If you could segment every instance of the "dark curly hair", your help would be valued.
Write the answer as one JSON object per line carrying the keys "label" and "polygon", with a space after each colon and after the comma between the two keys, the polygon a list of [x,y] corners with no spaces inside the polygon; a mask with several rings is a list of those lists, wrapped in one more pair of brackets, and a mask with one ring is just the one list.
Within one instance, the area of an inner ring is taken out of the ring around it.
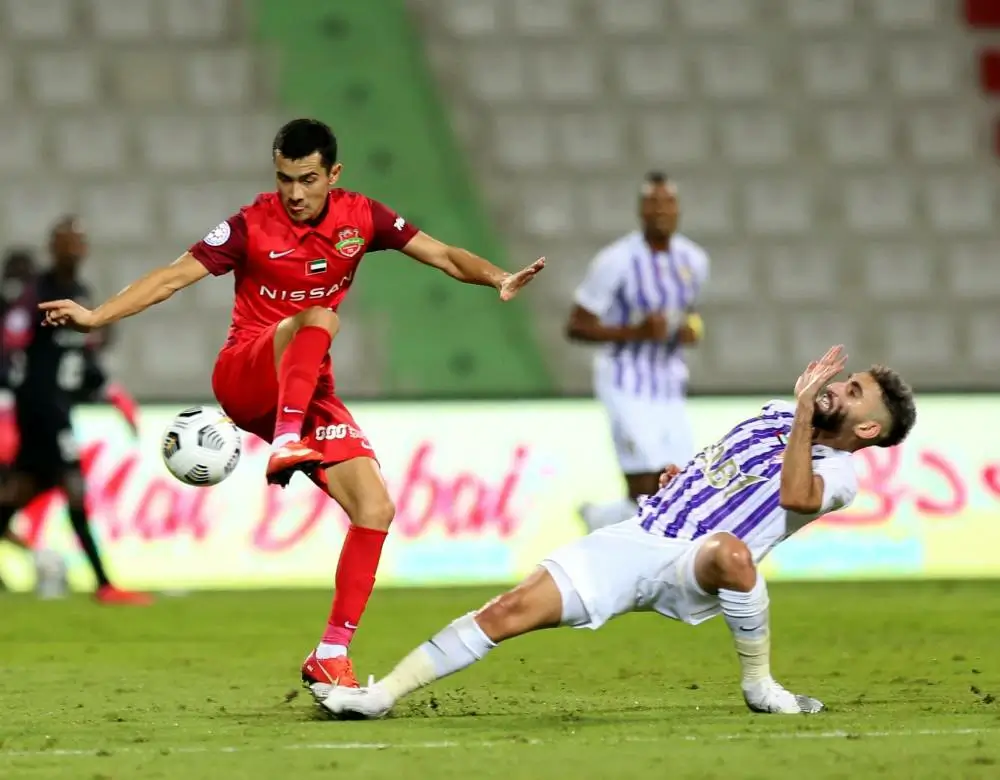
{"label": "dark curly hair", "polygon": [[892,447],[902,442],[912,429],[916,421],[916,407],[912,389],[895,370],[883,365],[876,364],[869,369],[869,373],[879,386],[884,404],[889,414],[890,420],[889,429],[881,437],[876,444],[881,447]]}

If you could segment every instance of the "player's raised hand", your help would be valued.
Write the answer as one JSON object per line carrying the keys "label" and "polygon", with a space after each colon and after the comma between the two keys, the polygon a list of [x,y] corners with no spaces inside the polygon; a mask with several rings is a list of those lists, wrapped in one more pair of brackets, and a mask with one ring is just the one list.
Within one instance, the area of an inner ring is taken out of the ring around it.
{"label": "player's raised hand", "polygon": [[811,362],[796,382],[794,391],[796,398],[800,401],[811,404],[825,385],[846,367],[847,355],[842,344],[830,348],[820,360]]}
{"label": "player's raised hand", "polygon": [[667,486],[673,478],[677,476],[680,472],[680,470],[678,466],[672,464],[667,466],[663,473],[659,476],[659,486],[661,489]]}
{"label": "player's raised hand", "polygon": [[65,299],[61,300],[43,302],[39,304],[39,309],[45,313],[44,325],[57,327],[64,326],[82,332],[88,332],[94,328],[94,316],[92,311],[72,300]]}
{"label": "player's raised hand", "polygon": [[545,267],[545,258],[542,257],[523,269],[506,277],[499,288],[500,297],[502,301],[508,301],[514,298],[521,289],[536,277],[535,276]]}

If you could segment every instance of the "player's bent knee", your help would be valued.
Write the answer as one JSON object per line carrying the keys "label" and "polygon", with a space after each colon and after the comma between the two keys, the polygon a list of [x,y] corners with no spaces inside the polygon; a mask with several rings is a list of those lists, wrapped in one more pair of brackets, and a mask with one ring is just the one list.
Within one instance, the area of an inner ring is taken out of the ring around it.
{"label": "player's bent knee", "polygon": [[700,586],[708,592],[716,592],[721,589],[748,591],[752,588],[757,578],[756,568],[750,551],[744,542],[728,533],[721,533],[714,535],[705,542],[696,559],[696,576]]}
{"label": "player's bent knee", "polygon": [[366,501],[350,519],[353,524],[361,527],[388,531],[395,514],[395,507],[389,496],[379,499],[373,499]]}
{"label": "player's bent knee", "polygon": [[524,595],[516,589],[501,595],[489,603],[475,615],[475,620],[487,636],[494,642],[499,642],[522,633],[529,629],[524,626],[528,621],[529,606]]}
{"label": "player's bent knee", "polygon": [[338,332],[340,325],[339,316],[332,310],[317,306],[312,306],[293,316],[293,320],[298,328],[305,327],[319,327],[325,329],[333,336]]}

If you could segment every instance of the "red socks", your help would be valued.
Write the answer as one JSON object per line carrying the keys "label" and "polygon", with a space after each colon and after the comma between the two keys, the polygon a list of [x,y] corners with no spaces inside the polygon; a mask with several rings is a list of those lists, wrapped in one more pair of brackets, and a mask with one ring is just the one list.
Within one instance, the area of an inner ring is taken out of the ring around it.
{"label": "red socks", "polygon": [[332,338],[326,329],[316,326],[304,326],[296,332],[281,357],[278,369],[278,401],[274,438],[285,437],[300,438],[305,416],[319,379],[320,366],[329,350]]}
{"label": "red socks", "polygon": [[352,526],[348,530],[341,552],[336,575],[336,589],[327,627],[321,643],[346,647],[350,644],[365,609],[373,588],[383,545],[387,536],[387,531]]}

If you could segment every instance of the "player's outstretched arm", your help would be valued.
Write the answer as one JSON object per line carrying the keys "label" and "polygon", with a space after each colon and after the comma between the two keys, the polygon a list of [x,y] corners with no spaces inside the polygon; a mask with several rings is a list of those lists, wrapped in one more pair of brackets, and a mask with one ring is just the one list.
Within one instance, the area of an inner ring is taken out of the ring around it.
{"label": "player's outstretched arm", "polygon": [[208,273],[207,268],[190,253],[186,253],[173,263],[151,271],[93,310],[88,309],[71,300],[48,301],[39,304],[39,308],[45,312],[45,325],[66,326],[85,332],[108,325],[124,318],[137,314],[154,305],[164,301],[180,290],[204,278]]}
{"label": "player's outstretched arm", "polygon": [[830,349],[823,358],[810,364],[795,385],[796,411],[782,463],[779,502],[783,509],[805,515],[818,513],[823,506],[824,478],[814,473],[812,456],[813,430],[812,423],[817,396],[830,380],[844,369],[847,357],[842,347],[838,346]]}
{"label": "player's outstretched arm", "polygon": [[501,300],[509,301],[545,267],[545,258],[540,258],[528,266],[514,273],[507,272],[484,259],[464,249],[445,244],[420,231],[401,249],[405,254],[427,265],[437,268],[455,279],[464,283],[494,287],[499,293]]}

